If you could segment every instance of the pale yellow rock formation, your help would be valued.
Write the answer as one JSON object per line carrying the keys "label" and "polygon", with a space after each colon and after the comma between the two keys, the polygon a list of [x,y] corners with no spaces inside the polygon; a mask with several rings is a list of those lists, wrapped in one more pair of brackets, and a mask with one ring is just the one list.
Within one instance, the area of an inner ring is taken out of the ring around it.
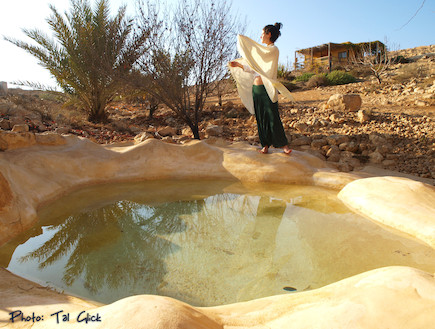
{"label": "pale yellow rock formation", "polygon": [[[8,323],[9,328],[32,328],[89,327],[113,329],[123,328],[164,329],[244,329],[250,328],[305,329],[346,329],[379,328],[412,329],[431,328],[435,320],[435,276],[422,271],[406,267],[387,267],[363,273],[313,291],[274,296],[241,303],[205,308],[193,307],[187,304],[168,297],[146,295],[132,296],[104,306],[100,306],[75,298],[48,291],[35,284],[16,277],[4,271],[0,271],[2,297],[9,297],[0,299],[0,324]],[[45,320],[33,323],[18,321],[11,325],[9,313],[20,309],[25,316],[42,315]],[[77,323],[77,319],[82,320],[88,312],[95,321],[85,325],[84,322]],[[62,322],[62,315],[69,313],[69,321]],[[58,325],[56,315],[50,315],[61,311]]]}
{"label": "pale yellow rock formation", "polygon": [[339,192],[338,196],[347,206],[371,219],[390,227],[394,228],[418,238],[435,248],[435,187],[408,179],[396,177],[374,177],[357,180],[348,184]]}
{"label": "pale yellow rock formation", "polygon": [[[432,187],[407,179],[387,177],[362,179],[356,175],[340,173],[327,167],[326,163],[311,155],[295,151],[289,157],[275,150],[271,155],[261,155],[250,145],[243,143],[229,145],[217,141],[196,141],[183,145],[174,145],[151,139],[136,145],[121,145],[103,146],[72,136],[59,137],[46,137],[45,144],[38,142],[33,146],[8,149],[0,154],[0,245],[36,222],[38,207],[83,186],[100,183],[173,178],[224,179],[257,182],[265,181],[292,184],[312,184],[342,190],[340,196],[347,205],[377,221],[404,231],[434,246],[433,203],[435,192]],[[102,328],[190,328],[223,328],[228,329],[259,328],[430,328],[435,322],[435,280],[432,274],[406,267],[388,267],[364,273],[315,290],[271,297],[218,307],[198,308],[167,297],[143,295],[126,298],[105,306],[56,293],[0,269],[0,327],[25,328],[97,327]],[[27,316],[44,316],[44,322],[10,322],[10,313],[19,309]],[[56,316],[49,315],[62,310],[70,316],[69,321],[56,323]],[[84,316],[88,311],[96,322],[76,323],[78,315]]]}

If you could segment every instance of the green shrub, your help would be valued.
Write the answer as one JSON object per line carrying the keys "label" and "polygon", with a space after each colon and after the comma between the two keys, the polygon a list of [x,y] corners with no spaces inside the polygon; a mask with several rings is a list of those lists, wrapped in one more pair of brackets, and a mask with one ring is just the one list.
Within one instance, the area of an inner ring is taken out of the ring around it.
{"label": "green shrub", "polygon": [[303,73],[303,74],[295,78],[296,82],[297,81],[307,82],[311,77],[315,75],[315,73]]}
{"label": "green shrub", "polygon": [[290,66],[282,64],[279,64],[278,67],[277,76],[279,79],[290,80],[294,77],[292,77],[292,72]]}
{"label": "green shrub", "polygon": [[295,90],[301,88],[292,82],[287,80],[280,80],[282,79],[278,80],[290,91]]}
{"label": "green shrub", "polygon": [[356,82],[356,78],[348,72],[335,70],[333,71],[327,75],[328,84],[331,85],[339,85],[351,83]]}
{"label": "green shrub", "polygon": [[314,87],[325,86],[329,84],[328,78],[326,73],[323,73],[312,76],[307,83],[307,87],[314,88]]}

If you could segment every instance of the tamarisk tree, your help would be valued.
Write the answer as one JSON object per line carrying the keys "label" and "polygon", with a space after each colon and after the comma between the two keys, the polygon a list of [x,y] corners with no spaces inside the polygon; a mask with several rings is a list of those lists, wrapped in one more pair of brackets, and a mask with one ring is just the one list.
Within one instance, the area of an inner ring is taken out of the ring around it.
{"label": "tamarisk tree", "polygon": [[153,32],[147,42],[147,53],[140,59],[138,69],[143,77],[149,77],[142,80],[141,87],[172,110],[190,127],[195,138],[200,140],[199,131],[199,124],[206,99],[218,84],[227,73],[227,62],[236,56],[236,35],[242,31],[238,18],[231,15],[231,6],[224,0],[180,0],[175,8],[164,7],[164,12],[155,1],[145,0],[141,2],[139,15],[142,28]]}
{"label": "tamarisk tree", "polygon": [[351,59],[352,64],[369,68],[374,76],[377,80],[380,85],[382,80],[388,69],[394,62],[389,54],[388,48],[384,43],[377,41],[373,42],[370,42],[358,44],[358,48],[355,49],[351,54]]}

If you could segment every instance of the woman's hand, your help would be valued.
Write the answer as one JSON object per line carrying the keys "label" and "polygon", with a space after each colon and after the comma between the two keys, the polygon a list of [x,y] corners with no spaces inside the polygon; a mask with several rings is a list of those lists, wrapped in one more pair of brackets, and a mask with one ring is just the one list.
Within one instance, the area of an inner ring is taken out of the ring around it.
{"label": "woman's hand", "polygon": [[229,62],[229,65],[232,67],[239,67],[243,69],[243,65],[238,62],[234,61],[230,61],[232,62]]}

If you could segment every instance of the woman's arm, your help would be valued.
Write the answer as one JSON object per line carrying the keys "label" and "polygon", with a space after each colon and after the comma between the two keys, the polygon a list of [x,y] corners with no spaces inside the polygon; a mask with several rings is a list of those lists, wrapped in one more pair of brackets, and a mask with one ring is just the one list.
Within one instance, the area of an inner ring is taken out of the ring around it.
{"label": "woman's arm", "polygon": [[243,69],[244,72],[256,74],[254,73],[257,73],[253,70],[247,65],[245,65],[239,62],[235,61],[232,61],[229,63],[231,67],[238,67],[242,69]]}

